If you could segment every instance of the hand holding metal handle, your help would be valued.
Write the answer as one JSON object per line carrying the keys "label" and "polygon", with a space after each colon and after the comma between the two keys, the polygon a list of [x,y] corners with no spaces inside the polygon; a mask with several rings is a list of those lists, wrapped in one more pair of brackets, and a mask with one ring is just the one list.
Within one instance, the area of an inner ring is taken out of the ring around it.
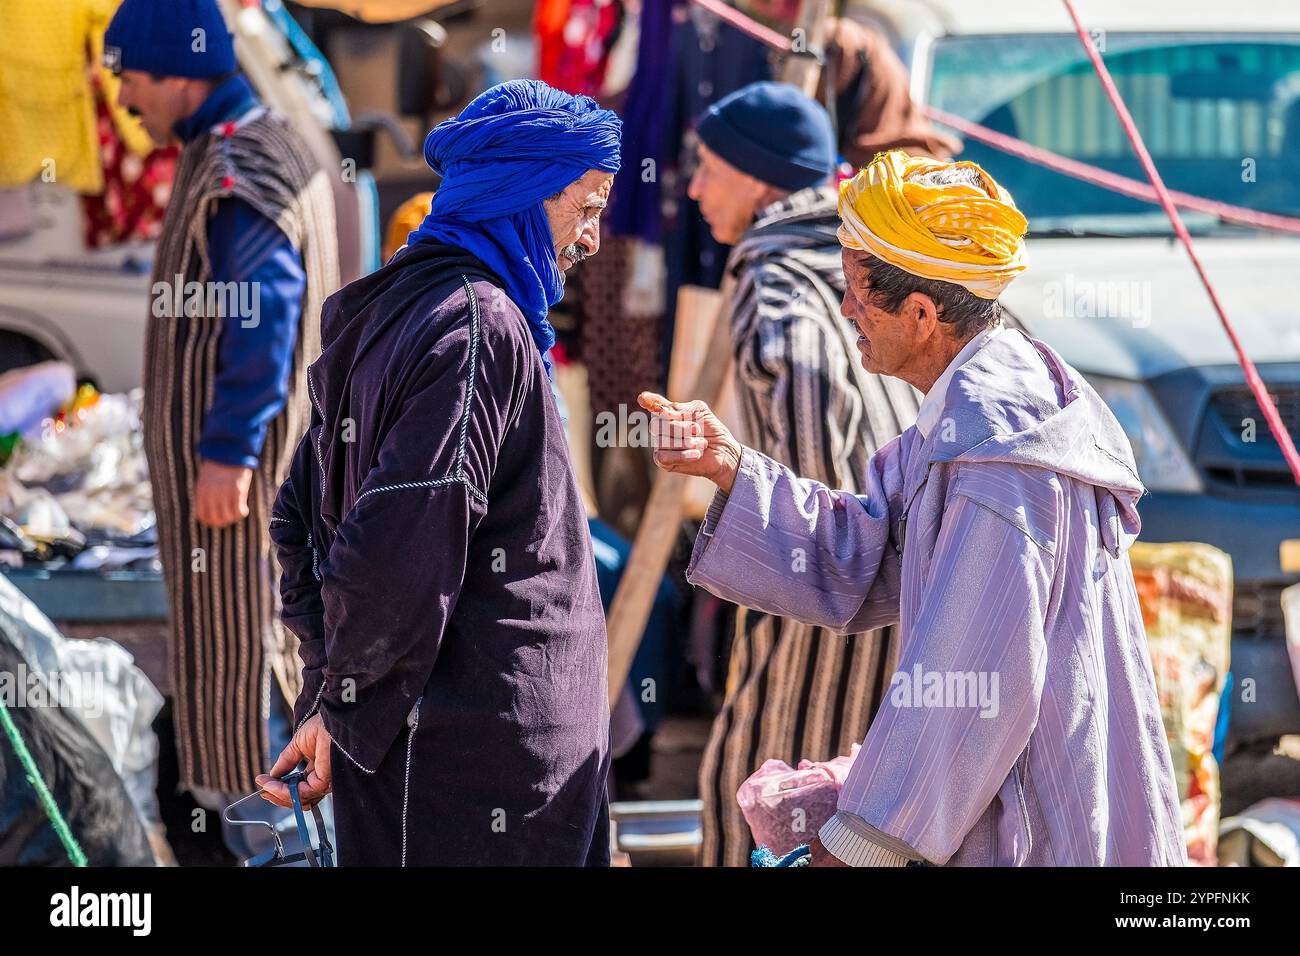
{"label": "hand holding metal handle", "polygon": [[318,803],[309,808],[314,818],[320,849],[313,849],[297,786],[306,778],[307,771],[301,767],[285,775],[280,781],[287,785],[291,797],[297,830],[305,850],[286,856],[282,840],[276,827],[267,821],[234,819],[229,814],[235,807],[265,792],[265,787],[243,797],[226,807],[222,813],[222,819],[231,825],[260,826],[268,828],[271,832],[274,843],[274,848],[243,863],[246,867],[277,866],[298,862],[305,859],[311,867],[333,867],[332,851]]}

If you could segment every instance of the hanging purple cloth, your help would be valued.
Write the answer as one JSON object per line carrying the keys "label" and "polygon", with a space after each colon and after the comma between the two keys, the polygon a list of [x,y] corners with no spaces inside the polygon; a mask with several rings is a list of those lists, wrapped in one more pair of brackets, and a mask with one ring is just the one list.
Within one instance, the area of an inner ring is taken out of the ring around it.
{"label": "hanging purple cloth", "polygon": [[[622,168],[628,171],[614,186],[606,222],[612,235],[636,236],[652,243],[659,242],[662,216],[660,205],[659,168],[672,161],[665,154],[669,100],[664,94],[671,84],[672,62],[670,54],[673,25],[673,8],[682,0],[644,0],[642,7],[636,71],[628,88],[623,109]],[[654,176],[646,176],[645,160],[654,160]]]}

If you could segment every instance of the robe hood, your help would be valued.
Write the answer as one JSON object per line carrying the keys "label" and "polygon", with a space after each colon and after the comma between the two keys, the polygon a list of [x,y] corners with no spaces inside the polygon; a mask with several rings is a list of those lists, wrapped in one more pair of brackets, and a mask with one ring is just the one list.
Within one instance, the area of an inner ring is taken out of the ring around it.
{"label": "robe hood", "polygon": [[386,302],[384,308],[376,308],[380,299],[396,295],[404,305],[428,293],[430,280],[458,280],[462,272],[473,278],[487,278],[500,286],[501,280],[482,261],[462,249],[452,246],[429,243],[416,246],[404,246],[381,268],[348,284],[329,297],[322,311],[321,324],[321,357],[313,366],[321,376],[329,375],[329,366],[346,354],[346,364],[351,364],[355,354],[353,350],[376,338],[390,323],[401,319],[401,310],[392,308],[392,301]]}
{"label": "robe hood", "polygon": [[1113,557],[1128,549],[1141,530],[1137,502],[1146,491],[1138,475],[1130,442],[1113,414],[1089,383],[1051,348],[1017,330],[1007,329],[988,343],[951,376],[940,421],[926,441],[932,445],[929,461],[998,462],[1043,468],[1094,486],[1102,544]]}

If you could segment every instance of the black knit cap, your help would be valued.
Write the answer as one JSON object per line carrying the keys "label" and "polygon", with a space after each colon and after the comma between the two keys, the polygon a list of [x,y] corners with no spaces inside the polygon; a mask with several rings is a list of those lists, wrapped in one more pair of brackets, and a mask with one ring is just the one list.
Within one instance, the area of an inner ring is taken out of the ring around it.
{"label": "black knit cap", "polygon": [[707,147],[737,169],[781,190],[792,192],[823,183],[836,169],[835,136],[826,110],[794,85],[762,80],[741,88],[709,107],[698,121],[697,134]]}

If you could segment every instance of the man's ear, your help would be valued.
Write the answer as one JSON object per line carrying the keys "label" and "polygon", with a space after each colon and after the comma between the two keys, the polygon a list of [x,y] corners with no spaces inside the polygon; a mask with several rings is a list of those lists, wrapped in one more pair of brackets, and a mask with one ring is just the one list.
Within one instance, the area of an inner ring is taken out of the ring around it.
{"label": "man's ear", "polygon": [[922,338],[928,338],[933,335],[940,324],[937,305],[929,296],[919,292],[914,292],[909,294],[904,303],[905,313],[915,320],[918,326],[918,335]]}
{"label": "man's ear", "polygon": [[217,85],[210,80],[198,78],[191,78],[169,77],[178,95],[186,105],[189,112],[194,112],[207,98]]}
{"label": "man's ear", "polygon": [[750,203],[756,212],[769,203],[768,196],[776,191],[773,188],[761,180],[747,173],[743,173],[744,179],[744,189]]}

